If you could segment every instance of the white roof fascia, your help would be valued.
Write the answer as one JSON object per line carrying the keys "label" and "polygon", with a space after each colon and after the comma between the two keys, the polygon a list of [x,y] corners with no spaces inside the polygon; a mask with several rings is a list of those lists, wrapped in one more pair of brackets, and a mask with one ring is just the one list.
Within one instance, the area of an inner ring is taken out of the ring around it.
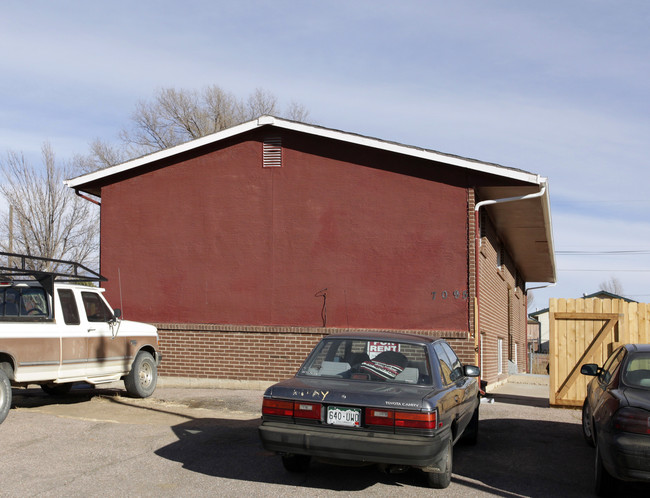
{"label": "white roof fascia", "polygon": [[504,177],[533,184],[540,185],[544,179],[538,175],[497,165],[445,154],[434,151],[404,145],[340,131],[297,122],[289,121],[271,116],[262,116],[257,119],[217,132],[213,134],[129,161],[75,178],[63,182],[71,188],[139,167],[158,160],[163,159],[246,132],[265,125],[272,125],[277,127],[340,141],[387,151],[451,165],[492,175]]}
{"label": "white roof fascia", "polygon": [[301,123],[289,121],[271,117],[271,122],[264,124],[272,124],[279,127],[293,130],[355,144],[438,162],[495,175],[523,181],[532,184],[541,185],[543,178],[539,175],[519,170],[514,170],[498,165],[477,161],[433,151],[384,141],[377,139],[348,133],[331,129],[315,127]]}
{"label": "white roof fascia", "polygon": [[113,166],[96,171],[76,178],[65,180],[64,183],[69,187],[74,188],[80,185],[120,173],[163,159],[206,145],[226,139],[238,134],[243,133],[258,127],[258,124],[254,121],[250,121],[206,136],[166,149],[159,151]]}

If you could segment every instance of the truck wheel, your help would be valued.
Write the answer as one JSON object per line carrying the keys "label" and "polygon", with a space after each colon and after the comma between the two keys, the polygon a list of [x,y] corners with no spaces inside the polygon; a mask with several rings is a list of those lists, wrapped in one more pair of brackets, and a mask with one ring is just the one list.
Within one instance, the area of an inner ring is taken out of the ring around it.
{"label": "truck wheel", "polygon": [[72,383],[65,383],[61,384],[45,384],[41,385],[41,389],[46,393],[52,396],[63,396],[69,393],[72,387]]}
{"label": "truck wheel", "polygon": [[8,412],[11,406],[12,398],[12,390],[10,381],[6,371],[3,367],[7,368],[5,363],[4,365],[0,365],[0,424],[4,421],[8,414]]}
{"label": "truck wheel", "polygon": [[134,397],[143,398],[149,397],[154,391],[157,383],[157,369],[156,364],[151,354],[145,351],[140,351],[136,356],[130,372],[124,379],[125,388],[130,395]]}
{"label": "truck wheel", "polygon": [[453,447],[450,435],[450,439],[448,442],[448,446],[446,454],[445,463],[446,466],[444,472],[427,472],[427,479],[430,487],[438,489],[442,489],[446,488],[450,485],[452,473]]}

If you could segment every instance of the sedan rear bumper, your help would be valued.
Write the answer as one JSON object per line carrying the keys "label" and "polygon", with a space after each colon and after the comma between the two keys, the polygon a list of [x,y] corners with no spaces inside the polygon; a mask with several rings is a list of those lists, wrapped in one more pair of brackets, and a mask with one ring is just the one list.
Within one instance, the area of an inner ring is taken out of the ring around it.
{"label": "sedan rear bumper", "polygon": [[263,447],[267,450],[282,454],[301,454],[324,458],[361,462],[403,465],[424,468],[428,471],[440,471],[444,468],[448,441],[450,437],[449,431],[429,437],[407,435],[389,434],[340,429],[334,429],[330,427],[317,427],[269,422],[265,422],[258,428]]}
{"label": "sedan rear bumper", "polygon": [[603,455],[605,461],[609,460],[612,466],[611,473],[621,480],[634,481],[645,481],[650,482],[650,436],[640,435],[628,433],[622,433],[613,437],[610,448],[613,455],[609,458]]}

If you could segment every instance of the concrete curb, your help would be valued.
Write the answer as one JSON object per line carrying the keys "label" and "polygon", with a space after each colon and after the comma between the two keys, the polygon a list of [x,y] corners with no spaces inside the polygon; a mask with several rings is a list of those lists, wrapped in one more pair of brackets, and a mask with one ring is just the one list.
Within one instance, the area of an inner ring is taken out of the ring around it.
{"label": "concrete curb", "polygon": [[208,389],[221,389],[244,390],[250,390],[263,391],[277,382],[270,381],[244,381],[229,379],[195,378],[181,377],[170,377],[162,376],[158,378],[157,387],[164,388]]}

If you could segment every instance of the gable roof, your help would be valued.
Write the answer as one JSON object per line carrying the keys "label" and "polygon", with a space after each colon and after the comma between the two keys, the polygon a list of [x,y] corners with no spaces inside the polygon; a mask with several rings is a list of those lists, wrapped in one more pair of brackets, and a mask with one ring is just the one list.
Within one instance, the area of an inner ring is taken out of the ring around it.
{"label": "gable roof", "polygon": [[532,282],[556,282],[556,275],[552,236],[549,194],[546,188],[547,179],[539,175],[522,170],[435,151],[309,124],[282,119],[271,116],[262,116],[257,119],[223,130],[207,136],[65,181],[67,187],[101,197],[101,187],[117,182],[125,174],[132,175],[156,162],[234,137],[262,127],[272,127],[282,129],[426,160],[435,163],[482,173],[504,179],[503,186],[477,188],[478,200],[512,198],[530,196],[535,198],[507,204],[497,203],[483,208],[489,211],[499,233],[525,280]]}

